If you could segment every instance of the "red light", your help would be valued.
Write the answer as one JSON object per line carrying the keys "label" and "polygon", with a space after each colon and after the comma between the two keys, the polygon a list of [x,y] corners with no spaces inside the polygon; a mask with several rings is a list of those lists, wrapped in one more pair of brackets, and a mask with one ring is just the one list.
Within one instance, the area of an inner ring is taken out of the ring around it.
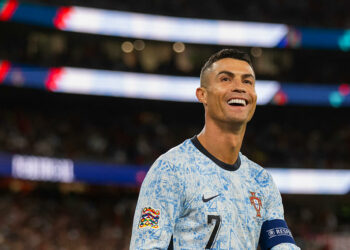
{"label": "red light", "polygon": [[344,83],[340,85],[338,90],[342,96],[346,96],[346,95],[350,94],[350,84],[348,84]]}
{"label": "red light", "polygon": [[10,20],[17,9],[19,5],[18,1],[16,0],[10,0],[6,3],[5,3],[2,9],[1,11],[0,9],[0,20],[2,21],[6,21]]}
{"label": "red light", "polygon": [[2,61],[1,63],[0,61],[0,83],[3,82],[6,76],[9,71],[11,66],[10,62],[6,61]]}
{"label": "red light", "polygon": [[53,21],[55,27],[62,30],[65,28],[66,28],[67,19],[68,19],[73,9],[72,7],[60,7],[58,10],[56,15]]}
{"label": "red light", "polygon": [[147,173],[146,171],[138,171],[136,174],[136,181],[138,185],[141,185]]}
{"label": "red light", "polygon": [[286,94],[281,90],[279,91],[278,92],[274,97],[273,102],[277,105],[285,105],[287,103],[288,99]]}
{"label": "red light", "polygon": [[46,89],[50,91],[55,91],[57,88],[57,82],[61,77],[63,73],[63,68],[51,68],[49,71],[47,79],[45,83]]}

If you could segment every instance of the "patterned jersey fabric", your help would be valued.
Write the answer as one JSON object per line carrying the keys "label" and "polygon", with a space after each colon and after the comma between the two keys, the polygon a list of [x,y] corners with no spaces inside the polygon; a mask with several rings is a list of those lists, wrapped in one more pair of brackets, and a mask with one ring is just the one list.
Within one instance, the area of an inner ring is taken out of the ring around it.
{"label": "patterned jersey fabric", "polygon": [[[233,165],[226,164],[220,161],[206,151],[195,137],[186,141],[159,157],[151,167],[142,185],[135,213],[130,249],[167,249],[172,237],[174,249],[258,249],[261,226],[265,220],[284,219],[282,202],[280,194],[271,177],[267,171],[240,153],[237,162]],[[285,243],[276,246],[271,249],[299,249],[295,244]]]}

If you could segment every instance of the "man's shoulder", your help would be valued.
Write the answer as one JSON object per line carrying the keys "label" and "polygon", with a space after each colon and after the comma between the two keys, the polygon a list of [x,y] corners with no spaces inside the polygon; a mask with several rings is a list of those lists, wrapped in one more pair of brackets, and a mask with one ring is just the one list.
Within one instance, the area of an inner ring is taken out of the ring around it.
{"label": "man's shoulder", "polygon": [[244,164],[246,165],[248,169],[252,170],[261,171],[266,171],[261,165],[253,161],[246,156],[244,154],[240,153],[240,157],[243,165]]}
{"label": "man's shoulder", "polygon": [[193,156],[194,151],[196,150],[192,143],[190,139],[186,139],[185,141],[178,145],[170,149],[166,152],[158,157],[153,166],[156,166],[161,164],[166,165],[172,168],[177,168],[184,165],[184,163],[187,163]]}
{"label": "man's shoulder", "polygon": [[269,172],[260,165],[257,163],[251,160],[247,157],[242,154],[240,154],[241,160],[244,165],[244,170],[247,171],[247,175],[250,176],[248,177],[255,180],[257,184],[259,184],[261,186],[268,186],[273,181],[272,178],[272,177]]}
{"label": "man's shoulder", "polygon": [[176,162],[180,160],[185,157],[186,158],[191,156],[195,150],[195,148],[192,143],[191,140],[192,139],[187,139],[180,144],[170,149],[159,157],[158,159],[166,160],[170,162]]}

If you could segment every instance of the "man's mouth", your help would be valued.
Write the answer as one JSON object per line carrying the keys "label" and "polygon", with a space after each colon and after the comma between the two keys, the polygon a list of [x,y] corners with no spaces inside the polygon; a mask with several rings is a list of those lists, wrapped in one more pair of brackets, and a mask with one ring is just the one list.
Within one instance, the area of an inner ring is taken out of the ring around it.
{"label": "man's mouth", "polygon": [[233,98],[231,99],[230,99],[226,102],[231,106],[245,106],[249,103],[246,100],[237,98]]}

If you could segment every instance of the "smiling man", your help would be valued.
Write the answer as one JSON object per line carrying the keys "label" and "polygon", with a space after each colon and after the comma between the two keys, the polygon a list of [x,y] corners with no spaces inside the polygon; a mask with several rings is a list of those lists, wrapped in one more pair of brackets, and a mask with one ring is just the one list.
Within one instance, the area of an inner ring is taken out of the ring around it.
{"label": "smiling man", "polygon": [[130,249],[238,249],[257,249],[259,244],[262,250],[298,249],[284,219],[281,196],[268,172],[244,156],[240,151],[247,124],[251,119],[256,108],[255,75],[248,54],[232,49],[225,49],[211,56],[202,69],[200,77],[201,85],[196,91],[197,98],[203,104],[205,112],[205,126],[199,134],[170,150],[158,158],[149,171],[142,185],[135,213]]}

